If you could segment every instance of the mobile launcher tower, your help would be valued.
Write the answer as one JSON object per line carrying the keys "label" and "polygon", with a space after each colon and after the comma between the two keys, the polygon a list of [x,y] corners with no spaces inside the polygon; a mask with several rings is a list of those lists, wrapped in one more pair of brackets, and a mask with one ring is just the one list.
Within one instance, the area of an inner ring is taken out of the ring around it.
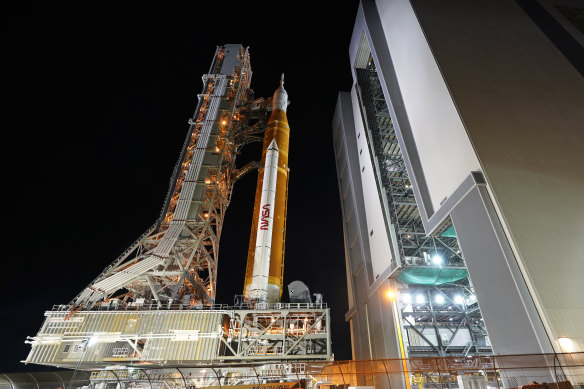
{"label": "mobile launcher tower", "polygon": [[[125,370],[146,367],[150,369],[222,367],[260,363],[271,364],[285,362],[331,359],[329,310],[323,302],[312,303],[310,297],[295,299],[291,292],[291,303],[281,303],[288,168],[287,164],[289,129],[286,116],[288,101],[283,81],[272,99],[254,99],[250,84],[252,74],[248,49],[238,45],[226,45],[217,48],[208,74],[203,76],[203,86],[179,160],[173,172],[167,197],[159,219],[138,239],[67,305],[59,305],[45,313],[46,319],[37,335],[26,340],[33,347],[24,363],[88,370],[106,369],[93,378],[106,382],[110,377],[107,372]],[[215,304],[219,241],[224,217],[236,180],[254,167],[260,167],[243,297],[235,307]],[[247,143],[263,140],[264,146],[261,165],[252,163],[237,170],[235,164],[236,156]]]}

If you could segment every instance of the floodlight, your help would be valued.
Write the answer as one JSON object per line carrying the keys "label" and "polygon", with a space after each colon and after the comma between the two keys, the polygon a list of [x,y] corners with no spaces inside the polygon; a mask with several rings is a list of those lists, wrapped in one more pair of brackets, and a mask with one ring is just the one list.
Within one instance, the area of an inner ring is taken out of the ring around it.
{"label": "floodlight", "polygon": [[437,265],[441,265],[443,263],[443,259],[439,254],[435,254],[432,258],[432,262]]}

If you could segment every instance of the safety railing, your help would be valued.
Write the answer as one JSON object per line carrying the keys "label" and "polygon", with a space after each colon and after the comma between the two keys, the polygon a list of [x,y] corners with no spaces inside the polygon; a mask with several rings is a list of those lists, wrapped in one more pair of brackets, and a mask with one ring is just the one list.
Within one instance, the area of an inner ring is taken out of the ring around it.
{"label": "safety railing", "polygon": [[432,357],[424,358],[341,361],[324,364],[307,364],[308,368],[312,366],[314,375],[331,385],[370,386],[389,388],[424,389],[428,388],[493,389],[509,389],[513,388],[534,389],[564,389],[575,388],[584,384],[584,353],[566,353],[562,354],[541,354],[456,357]]}
{"label": "safety railing", "polygon": [[[139,369],[145,383],[149,377],[152,384],[163,376],[174,381],[172,386],[221,387],[232,385],[249,385],[279,383],[282,388],[295,387],[329,389],[359,387],[399,389],[582,389],[584,382],[584,353],[564,353],[559,354],[502,355],[498,356],[444,357],[342,361],[301,362],[302,370],[298,369],[298,363],[281,363],[271,366],[257,364],[239,365],[229,368],[223,366],[171,369]],[[270,354],[279,350],[258,347],[251,352]],[[91,379],[95,384],[100,381],[99,374],[94,374]],[[295,385],[287,387],[287,383]]]}
{"label": "safety railing", "polygon": [[[257,304],[253,307],[248,304],[240,304],[235,306],[226,304],[199,305],[185,304],[179,301],[174,302],[160,302],[156,300],[145,300],[141,301],[128,303],[116,302],[111,302],[98,304],[92,307],[89,311],[140,311],[163,310],[253,310],[263,310],[267,311],[290,310],[322,310],[328,308],[326,303],[289,303]],[[61,305],[53,305],[51,311],[73,311],[79,307],[69,304],[63,304]]]}
{"label": "safety railing", "polygon": [[[167,389],[207,388],[218,389],[236,385],[253,385],[259,388],[271,389],[316,388],[324,389],[358,387],[398,389],[584,389],[584,353],[559,353],[555,354],[507,355],[463,357],[430,357],[424,358],[310,362],[223,365],[219,364],[197,367],[151,367],[145,366],[95,371],[90,375],[86,372],[78,371],[75,378],[73,372],[9,373],[0,375],[0,386],[13,389],[61,387],[67,389],[85,386],[93,389],[116,386],[120,388]],[[258,348],[253,351],[269,353],[276,350]]]}

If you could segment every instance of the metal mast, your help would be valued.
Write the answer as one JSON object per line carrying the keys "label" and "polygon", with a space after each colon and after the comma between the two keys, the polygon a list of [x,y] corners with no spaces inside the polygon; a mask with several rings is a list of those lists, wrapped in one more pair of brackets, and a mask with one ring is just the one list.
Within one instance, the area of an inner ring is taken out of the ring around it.
{"label": "metal mast", "polygon": [[235,158],[237,151],[245,142],[240,142],[244,127],[239,108],[246,103],[250,94],[251,69],[248,49],[238,45],[226,45],[217,48],[209,73],[203,76],[203,90],[198,96],[199,101],[194,114],[189,120],[189,130],[179,159],[175,167],[166,200],[161,215],[154,225],[124,252],[78,295],[73,299],[74,309],[90,308],[98,304],[143,304],[145,300],[155,300],[158,305],[178,303],[182,305],[212,305],[215,299],[218,251],[223,221],[237,174],[235,170]]}

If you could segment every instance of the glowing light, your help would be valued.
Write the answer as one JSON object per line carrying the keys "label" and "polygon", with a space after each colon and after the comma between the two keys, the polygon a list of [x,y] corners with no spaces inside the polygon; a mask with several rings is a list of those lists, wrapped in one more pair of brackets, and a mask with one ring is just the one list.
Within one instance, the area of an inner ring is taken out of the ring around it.
{"label": "glowing light", "polygon": [[417,294],[416,297],[416,303],[421,304],[425,303],[425,298],[423,294]]}
{"label": "glowing light", "polygon": [[439,304],[443,304],[445,301],[445,299],[443,295],[442,294],[438,294],[436,295],[435,296],[435,302]]}
{"label": "glowing light", "polygon": [[455,295],[454,298],[454,302],[457,304],[462,304],[464,300],[462,296],[460,295]]}
{"label": "glowing light", "polygon": [[392,300],[395,298],[395,292],[393,290],[389,289],[386,293],[386,297]]}
{"label": "glowing light", "polygon": [[569,338],[565,337],[561,337],[557,339],[562,351],[565,352],[573,352],[577,351],[576,346],[573,340]]}
{"label": "glowing light", "polygon": [[99,339],[95,336],[91,338],[87,341],[87,347],[90,347],[96,344],[98,340]]}
{"label": "glowing light", "polygon": [[436,254],[432,257],[432,262],[437,265],[438,265],[442,264],[443,260],[443,259],[440,255]]}
{"label": "glowing light", "polygon": [[225,121],[224,119],[221,123],[222,125],[226,125],[227,123],[226,119]]}
{"label": "glowing light", "polygon": [[412,300],[412,298],[410,294],[409,293],[405,293],[401,295],[401,300],[406,304],[410,304]]}

